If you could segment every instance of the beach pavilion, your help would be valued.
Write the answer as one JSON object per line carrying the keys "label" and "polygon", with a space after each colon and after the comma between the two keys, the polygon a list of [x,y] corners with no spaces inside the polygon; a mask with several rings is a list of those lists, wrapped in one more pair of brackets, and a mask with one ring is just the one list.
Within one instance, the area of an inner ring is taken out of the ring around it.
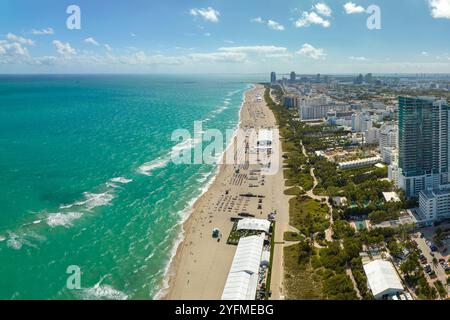
{"label": "beach pavilion", "polygon": [[265,235],[241,238],[238,245],[232,264],[225,286],[222,296],[222,300],[255,300],[258,284],[258,280]]}
{"label": "beach pavilion", "polygon": [[240,220],[237,225],[237,230],[251,230],[260,231],[264,232],[268,234],[270,230],[271,223],[269,220],[259,219],[246,218],[241,220]]}

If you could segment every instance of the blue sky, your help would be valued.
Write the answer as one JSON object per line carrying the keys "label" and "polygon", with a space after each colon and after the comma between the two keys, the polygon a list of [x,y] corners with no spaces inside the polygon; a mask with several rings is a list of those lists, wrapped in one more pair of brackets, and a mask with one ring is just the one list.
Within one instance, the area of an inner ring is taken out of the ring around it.
{"label": "blue sky", "polygon": [[[116,0],[112,1],[96,0],[0,0],[0,73],[163,73],[266,73],[271,71],[286,72],[294,70],[300,73],[351,73],[362,72],[387,73],[450,72],[450,0],[259,0]],[[81,30],[70,30],[66,27],[67,7],[73,4],[79,6],[81,13]],[[366,10],[370,5],[378,5],[381,15],[381,29],[369,30],[366,22],[370,15]]]}

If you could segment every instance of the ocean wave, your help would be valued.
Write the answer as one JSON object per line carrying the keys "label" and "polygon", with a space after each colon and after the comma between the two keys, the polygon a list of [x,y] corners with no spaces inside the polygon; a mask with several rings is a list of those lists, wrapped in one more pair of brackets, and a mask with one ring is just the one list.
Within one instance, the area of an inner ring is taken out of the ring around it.
{"label": "ocean wave", "polygon": [[91,288],[83,289],[82,292],[82,299],[87,300],[128,300],[128,295],[121,291],[116,289],[109,285],[103,285],[97,284]]}
{"label": "ocean wave", "polygon": [[138,168],[138,172],[144,175],[151,176],[152,171],[166,167],[170,162],[172,158],[180,154],[180,152],[194,148],[197,144],[201,143],[201,139],[196,139],[190,138],[183,141],[172,147],[171,151],[164,157],[160,157],[156,159],[149,162],[145,163]]}
{"label": "ocean wave", "polygon": [[60,226],[69,227],[73,225],[73,221],[80,219],[83,215],[83,213],[79,212],[73,212],[63,213],[57,212],[59,213],[50,213],[47,218],[46,220],[47,224],[51,227],[56,227]]}
{"label": "ocean wave", "polygon": [[238,90],[236,90],[228,92],[226,96],[229,97],[233,96],[241,91],[239,88]]}
{"label": "ocean wave", "polygon": [[[36,248],[37,247],[25,238],[26,237],[25,235],[21,235],[14,233],[10,233],[8,238],[6,242],[6,245],[10,248],[16,250],[20,250],[24,245],[30,247]],[[41,241],[45,238],[41,237],[36,237],[37,240],[41,240]]]}
{"label": "ocean wave", "polygon": [[22,248],[23,244],[23,243],[16,238],[11,238],[7,240],[7,246],[12,249],[16,250],[20,250]]}
{"label": "ocean wave", "polygon": [[193,148],[203,140],[199,139],[195,139],[191,138],[181,142],[173,147],[171,151],[171,155],[177,154],[181,151],[188,150]]}
{"label": "ocean wave", "polygon": [[109,192],[99,193],[84,192],[83,194],[84,198],[83,200],[75,202],[75,203],[67,205],[62,205],[61,204],[60,209],[69,209],[75,207],[83,207],[87,210],[91,210],[97,207],[109,205],[111,201],[115,198],[115,196]]}
{"label": "ocean wave", "polygon": [[156,169],[157,169],[165,167],[169,162],[169,159],[158,158],[158,159],[148,162],[139,167],[138,172],[139,170],[139,173],[149,176],[152,174],[150,173]]}
{"label": "ocean wave", "polygon": [[127,184],[133,182],[133,180],[132,179],[128,179],[123,177],[118,177],[116,178],[112,178],[110,181],[114,183],[114,182],[123,184]]}

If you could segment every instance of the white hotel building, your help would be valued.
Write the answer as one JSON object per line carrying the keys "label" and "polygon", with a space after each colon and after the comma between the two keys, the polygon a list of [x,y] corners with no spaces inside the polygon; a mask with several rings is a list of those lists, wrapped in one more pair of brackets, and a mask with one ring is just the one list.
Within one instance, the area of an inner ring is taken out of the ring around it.
{"label": "white hotel building", "polygon": [[450,193],[446,190],[426,190],[420,192],[419,199],[419,209],[425,221],[437,221],[445,219],[450,217]]}
{"label": "white hotel building", "polygon": [[303,121],[320,120],[326,118],[330,109],[327,97],[325,96],[319,96],[314,98],[304,97],[300,97],[298,103],[299,107],[300,119]]}

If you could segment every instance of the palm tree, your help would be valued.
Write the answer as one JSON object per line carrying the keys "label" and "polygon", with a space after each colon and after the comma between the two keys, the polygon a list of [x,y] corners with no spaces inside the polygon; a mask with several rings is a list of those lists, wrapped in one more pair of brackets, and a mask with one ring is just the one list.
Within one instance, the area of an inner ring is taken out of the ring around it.
{"label": "palm tree", "polygon": [[435,256],[432,260],[433,267],[436,268],[437,267],[439,263],[436,257]]}

